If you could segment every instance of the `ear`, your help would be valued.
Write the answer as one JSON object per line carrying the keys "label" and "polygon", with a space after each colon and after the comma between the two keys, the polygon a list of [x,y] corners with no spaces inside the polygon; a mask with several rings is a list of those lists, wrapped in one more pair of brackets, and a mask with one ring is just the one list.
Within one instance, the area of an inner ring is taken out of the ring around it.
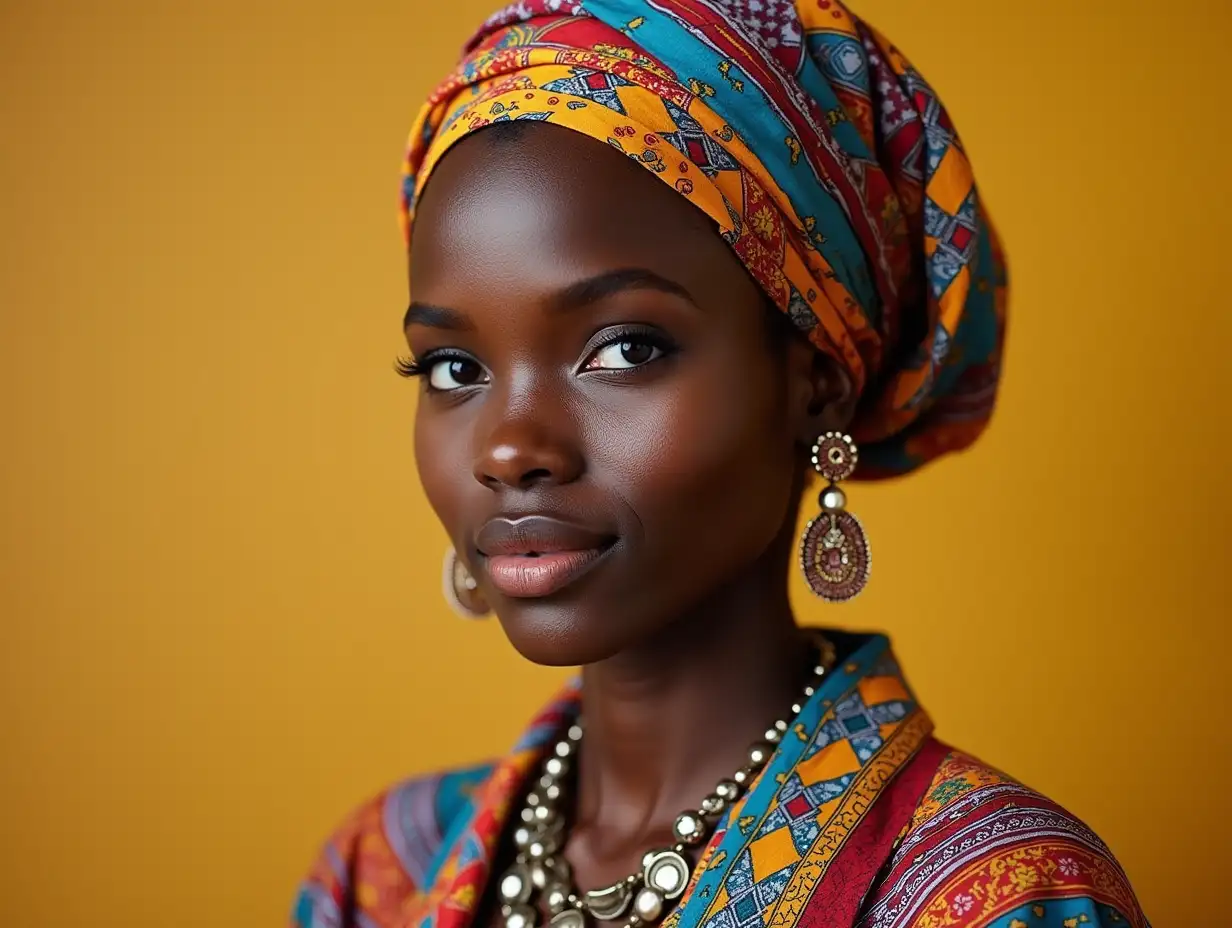
{"label": "ear", "polygon": [[793,428],[797,442],[805,446],[811,446],[818,436],[831,431],[846,432],[854,416],[858,398],[855,393],[850,375],[841,364],[818,350],[804,338],[793,338],[788,348],[787,366],[789,371]]}

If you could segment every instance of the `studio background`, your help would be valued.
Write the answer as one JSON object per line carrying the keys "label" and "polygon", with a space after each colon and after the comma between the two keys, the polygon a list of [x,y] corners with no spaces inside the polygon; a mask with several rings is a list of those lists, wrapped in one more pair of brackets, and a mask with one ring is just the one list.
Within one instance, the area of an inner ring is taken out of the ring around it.
{"label": "studio background", "polygon": [[[395,206],[403,140],[419,103],[495,0],[340,3],[218,0],[209,4],[0,1],[1,201],[0,687],[4,760],[0,768],[0,924],[258,927],[283,924],[298,880],[326,835],[349,809],[398,777],[501,753],[565,675],[528,666],[505,644],[495,623],[468,624],[450,615],[438,591],[444,538],[417,484],[411,440],[416,388],[392,373],[407,294]],[[855,7],[901,46],[945,99],[972,156],[984,197],[1007,243],[1013,285],[1006,376],[995,424],[977,449],[896,483],[849,489],[874,550],[873,582],[855,604],[826,608],[792,585],[804,621],[887,630],[940,734],[1056,798],[1094,826],[1118,853],[1156,926],[1211,924],[1229,864],[1229,580],[1228,374],[1230,197],[1227,52],[1232,16],[1224,2],[866,0]]]}

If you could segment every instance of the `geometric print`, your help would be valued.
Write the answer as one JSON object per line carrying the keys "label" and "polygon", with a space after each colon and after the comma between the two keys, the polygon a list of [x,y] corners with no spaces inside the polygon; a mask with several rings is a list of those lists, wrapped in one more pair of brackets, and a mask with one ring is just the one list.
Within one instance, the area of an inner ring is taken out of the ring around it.
{"label": "geometric print", "polygon": [[549,81],[543,84],[543,90],[589,99],[614,111],[623,115],[627,113],[617,93],[617,88],[632,86],[631,82],[617,75],[578,67],[572,69],[573,73],[570,77]]}
{"label": "geometric print", "polygon": [[978,236],[978,220],[974,195],[966,198],[954,214],[947,213],[931,199],[925,199],[925,235],[936,241],[929,282],[935,297],[940,298],[958,274],[971,263]]}
{"label": "geometric print", "polygon": [[941,761],[923,800],[858,924],[859,928],[905,928],[916,925],[995,926],[999,928],[1113,928],[1150,928],[1126,877],[1107,847],[1090,829],[1044,797],[963,753],[951,750]]}
{"label": "geometric print", "polygon": [[756,37],[765,48],[773,50],[783,47],[799,46],[801,39],[801,33],[792,0],[714,0],[716,7],[721,10],[728,21],[744,30],[750,35]]}
{"label": "geometric print", "polygon": [[715,138],[705,131],[699,123],[670,101],[664,101],[665,108],[676,128],[669,132],[663,132],[659,135],[685,156],[707,176],[712,178],[721,171],[738,171],[740,165]]}
{"label": "geometric print", "polygon": [[[881,779],[905,763],[927,736],[930,725],[901,678],[884,638],[874,636],[824,682],[795,721],[757,785],[720,825],[714,839],[717,859],[731,864],[709,866],[700,876],[690,898],[668,918],[664,928],[745,928],[753,924],[792,924],[800,912],[783,902],[794,884],[814,886],[822,879],[829,859],[827,838],[838,841],[855,830],[870,806],[870,773]],[[910,745],[907,751],[895,751],[898,744]],[[889,674],[874,675],[874,668]]]}
{"label": "geometric print", "polygon": [[857,693],[835,706],[834,717],[823,726],[822,737],[811,748],[808,756],[822,748],[824,744],[846,738],[861,761],[868,760],[884,743],[881,733],[882,727],[900,722],[912,708],[910,701],[895,699],[870,707],[865,706],[860,694]]}
{"label": "geometric print", "polygon": [[808,38],[810,50],[831,83],[853,90],[859,91],[867,79],[868,61],[861,41],[841,33],[819,32],[810,34]]}

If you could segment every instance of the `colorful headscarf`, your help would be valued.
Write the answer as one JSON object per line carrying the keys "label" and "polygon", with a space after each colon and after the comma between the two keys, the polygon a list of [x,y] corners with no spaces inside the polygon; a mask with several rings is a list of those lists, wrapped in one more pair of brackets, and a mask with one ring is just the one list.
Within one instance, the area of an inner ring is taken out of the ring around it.
{"label": "colorful headscarf", "polygon": [[982,208],[962,142],[936,95],[896,48],[836,0],[522,0],[493,16],[467,45],[461,65],[431,96],[412,129],[404,169],[402,229],[409,244],[414,203],[436,163],[454,142],[494,121],[547,120],[593,137],[623,152],[709,215],[753,278],[816,347],[846,367],[862,400],[851,432],[861,447],[859,479],[901,474],[945,452],[967,447],[984,431],[995,401],[1005,323],[1006,273],[999,242]]}

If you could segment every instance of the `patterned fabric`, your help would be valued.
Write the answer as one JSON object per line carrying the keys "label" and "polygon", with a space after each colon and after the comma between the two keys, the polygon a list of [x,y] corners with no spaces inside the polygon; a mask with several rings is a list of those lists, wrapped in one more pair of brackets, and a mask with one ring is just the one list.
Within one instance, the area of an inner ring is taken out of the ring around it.
{"label": "patterned fabric", "polygon": [[[916,703],[884,636],[860,637],[851,658],[818,688],[745,798],[726,813],[700,858],[689,888],[664,928],[940,928],[1066,928],[1112,926],[1150,928],[1121,869],[1103,842],[1060,807],[985,765],[936,741],[927,713]],[[291,920],[293,928],[471,928],[495,869],[495,854],[531,773],[579,709],[579,690],[573,684],[537,718],[510,754],[494,765],[409,781],[361,808],[331,839],[300,891]]]}
{"label": "patterned fabric", "polygon": [[941,763],[858,928],[985,926],[998,928],[1077,928],[1081,926],[1136,926],[1148,924],[1125,875],[1106,845],[1087,827],[1056,804],[967,755],[952,750]]}
{"label": "patterned fabric", "polygon": [[402,226],[409,243],[416,198],[439,159],[456,141],[493,122],[542,119],[584,133],[622,152],[709,215],[756,282],[818,347],[847,368],[862,401],[852,432],[862,447],[862,479],[902,473],[945,452],[966,447],[982,432],[992,412],[999,376],[1007,297],[1005,265],[998,241],[981,204],[964,149],[941,102],[901,52],[835,0],[521,0],[490,19],[468,46],[464,61],[430,97],[411,133],[404,170]]}

